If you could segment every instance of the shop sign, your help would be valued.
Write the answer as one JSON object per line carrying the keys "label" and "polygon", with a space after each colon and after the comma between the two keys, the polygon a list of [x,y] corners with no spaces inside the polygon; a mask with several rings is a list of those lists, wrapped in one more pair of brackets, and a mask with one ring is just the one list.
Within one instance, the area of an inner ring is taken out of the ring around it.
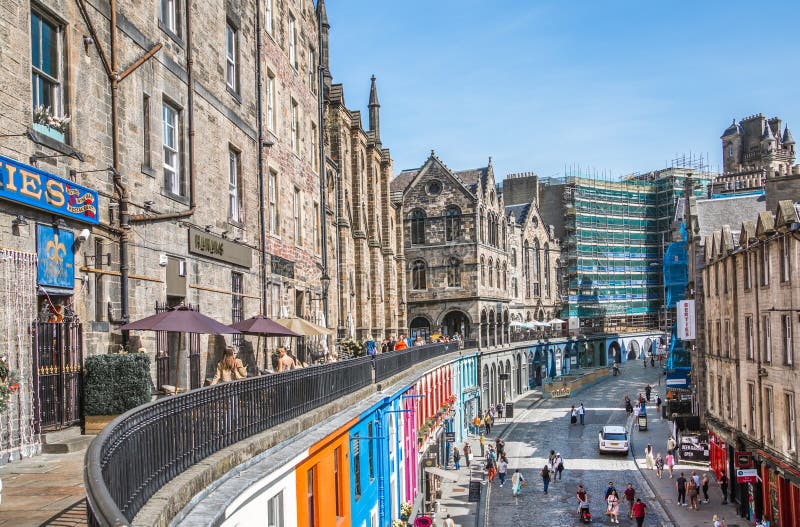
{"label": "shop sign", "polygon": [[753,468],[753,456],[752,452],[746,451],[736,451],[735,454],[735,467],[743,469],[748,469]]}
{"label": "shop sign", "polygon": [[682,436],[679,450],[681,459],[693,461],[697,462],[709,460],[709,445],[708,440],[700,436]]}
{"label": "shop sign", "polygon": [[270,269],[272,274],[289,278],[294,278],[294,262],[285,259],[275,255],[270,255]]}
{"label": "shop sign", "polygon": [[455,436],[455,432],[445,432],[445,438],[446,442],[451,443],[455,443],[456,439]]}
{"label": "shop sign", "polygon": [[756,469],[737,469],[736,474],[738,483],[758,483],[758,475]]}
{"label": "shop sign", "polygon": [[695,300],[683,300],[677,302],[677,337],[682,340],[695,340]]}
{"label": "shop sign", "polygon": [[196,228],[189,227],[189,252],[236,265],[248,268],[252,267],[252,251],[249,247],[236,243],[215,235]]}
{"label": "shop sign", "polygon": [[563,387],[561,388],[557,388],[552,390],[551,393],[551,397],[554,398],[560,398],[569,397],[571,392],[571,388],[569,387]]}
{"label": "shop sign", "polygon": [[74,232],[64,229],[59,229],[52,226],[38,224],[37,229],[37,257],[38,261],[37,276],[37,283],[42,286],[73,290],[74,286],[74,255],[73,251],[74,239]]}
{"label": "shop sign", "polygon": [[65,217],[91,224],[99,224],[97,209],[98,195],[97,191],[87,188],[34,167],[20,163],[0,155],[0,198],[9,200]]}
{"label": "shop sign", "polygon": [[503,372],[505,373],[499,373],[498,377],[499,379],[500,380],[508,380],[510,379],[510,375],[511,374]]}

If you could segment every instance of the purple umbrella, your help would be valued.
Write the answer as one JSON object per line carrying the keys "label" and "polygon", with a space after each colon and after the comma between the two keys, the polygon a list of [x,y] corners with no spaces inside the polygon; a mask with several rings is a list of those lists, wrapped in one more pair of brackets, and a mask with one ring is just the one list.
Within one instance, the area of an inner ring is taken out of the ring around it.
{"label": "purple umbrella", "polygon": [[259,315],[230,325],[231,328],[234,328],[245,334],[256,335],[260,335],[270,337],[299,337],[302,336],[288,329],[282,325],[263,315]]}
{"label": "purple umbrella", "polygon": [[237,329],[227,326],[188,307],[184,305],[179,305],[168,310],[122,326],[120,330],[141,330],[164,331],[211,334],[236,334],[241,332]]}

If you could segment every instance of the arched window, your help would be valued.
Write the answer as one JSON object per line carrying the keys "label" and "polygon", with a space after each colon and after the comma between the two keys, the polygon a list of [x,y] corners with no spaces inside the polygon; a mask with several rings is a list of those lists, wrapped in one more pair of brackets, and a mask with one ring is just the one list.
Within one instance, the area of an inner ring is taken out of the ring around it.
{"label": "arched window", "polygon": [[503,290],[507,290],[507,266],[506,262],[503,262],[502,269],[502,286]]}
{"label": "arched window", "polygon": [[488,277],[489,287],[494,287],[494,271],[493,260],[491,257],[488,262]]}
{"label": "arched window", "polygon": [[533,271],[534,277],[537,282],[541,282],[540,271],[540,266],[539,262],[540,258],[540,247],[538,239],[534,241],[533,256],[532,255],[533,261]]}
{"label": "arched window", "polygon": [[530,253],[530,245],[528,241],[529,240],[525,240],[523,249],[522,258],[523,273],[525,294],[525,298],[530,298],[531,290],[530,267],[529,263]]}
{"label": "arched window", "polygon": [[511,263],[512,267],[516,267],[517,265],[517,253],[516,248],[512,248],[511,255]]}
{"label": "arched window", "polygon": [[483,211],[479,210],[477,214],[477,225],[475,238],[476,242],[482,243],[484,241],[483,234]]}
{"label": "arched window", "polygon": [[450,257],[448,261],[447,276],[447,282],[449,287],[461,287],[461,264],[460,260],[456,257]]}
{"label": "arched window", "polygon": [[549,245],[545,242],[544,251],[544,276],[543,280],[544,286],[544,293],[546,297],[549,297],[551,293],[550,288],[550,266],[549,249]]}
{"label": "arched window", "polygon": [[498,261],[495,267],[495,283],[497,288],[501,288],[500,273],[500,262]]}
{"label": "arched window", "polygon": [[424,211],[417,209],[410,214],[411,230],[411,245],[418,245],[425,244],[425,229],[426,217]]}
{"label": "arched window", "polygon": [[516,278],[512,278],[512,290],[514,298],[518,298],[518,287],[517,280]]}
{"label": "arched window", "polygon": [[445,213],[445,233],[446,241],[451,241],[458,240],[461,235],[461,210],[456,206],[451,205],[446,208]]}
{"label": "arched window", "polygon": [[480,282],[482,286],[486,286],[486,269],[485,260],[484,256],[481,256],[480,265]]}
{"label": "arched window", "polygon": [[416,260],[412,265],[412,289],[417,290],[423,290],[427,288],[426,277],[426,265],[424,261],[420,260]]}
{"label": "arched window", "polygon": [[507,236],[506,225],[505,221],[503,221],[502,230],[502,247],[505,251],[507,248]]}

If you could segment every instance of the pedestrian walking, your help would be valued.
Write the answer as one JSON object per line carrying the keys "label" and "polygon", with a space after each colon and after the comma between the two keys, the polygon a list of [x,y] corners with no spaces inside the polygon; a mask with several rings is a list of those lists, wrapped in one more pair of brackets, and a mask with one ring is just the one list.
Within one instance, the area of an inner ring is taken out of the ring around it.
{"label": "pedestrian walking", "polygon": [[522,486],[526,485],[525,479],[518,469],[515,469],[515,471],[511,478],[512,488],[512,496],[516,497],[520,495]]}
{"label": "pedestrian walking", "polygon": [[471,448],[469,444],[465,441],[462,448],[462,451],[464,455],[465,461],[465,466],[469,469],[471,465],[470,464]]}
{"label": "pedestrian walking", "polygon": [[635,500],[636,492],[632,484],[628,483],[626,488],[623,494],[626,501],[628,505],[628,512],[629,518],[633,518],[633,507]]}
{"label": "pedestrian walking", "polygon": [[647,469],[653,470],[654,466],[653,448],[651,444],[648,444],[645,448],[645,460]]}
{"label": "pedestrian walking", "polygon": [[723,471],[719,479],[719,483],[723,496],[723,504],[728,504],[728,478],[726,473]]}
{"label": "pedestrian walking", "polygon": [[642,359],[643,363],[643,367],[646,368],[647,366],[647,358],[646,354],[643,354]]}
{"label": "pedestrian walking", "polygon": [[633,507],[633,516],[637,523],[637,527],[642,527],[643,525],[646,514],[646,506],[644,502],[638,497]]}
{"label": "pedestrian walking", "polygon": [[498,437],[495,442],[495,446],[496,450],[498,456],[504,456],[505,454],[504,448],[505,444],[504,440],[502,438]]}
{"label": "pedestrian walking", "polygon": [[552,471],[554,468],[554,462],[556,454],[555,450],[551,450],[549,454],[548,460],[548,464],[551,468]]}
{"label": "pedestrian walking", "polygon": [[645,391],[646,401],[648,402],[651,400],[651,396],[652,388],[649,384],[645,387]]}
{"label": "pedestrian walking", "polygon": [[701,479],[701,487],[703,494],[703,503],[709,503],[709,497],[708,493],[709,485],[709,481],[708,474],[704,473]]}
{"label": "pedestrian walking", "polygon": [[581,426],[585,424],[585,407],[583,403],[581,401],[578,409],[578,413]]}
{"label": "pedestrian walking", "polygon": [[604,495],[604,500],[607,500],[608,496],[613,492],[617,492],[615,487],[613,481],[609,481],[607,488]]}
{"label": "pedestrian walking", "polygon": [[696,511],[698,510],[698,498],[699,490],[698,486],[693,477],[689,479],[689,480],[686,486],[687,495],[689,499],[689,508]]}
{"label": "pedestrian walking", "polygon": [[667,454],[665,462],[669,472],[669,476],[671,480],[673,477],[673,473],[675,462],[675,460],[673,455],[671,452]]}
{"label": "pedestrian walking", "polygon": [[502,403],[498,403],[496,406],[496,408],[497,414],[499,418],[503,418],[504,405]]}
{"label": "pedestrian walking", "polygon": [[665,462],[664,464],[664,459],[661,454],[662,453],[658,453],[656,456],[655,461],[655,465],[657,473],[658,478],[661,479],[663,478],[663,473]]}
{"label": "pedestrian walking", "polygon": [[473,432],[477,435],[479,435],[482,422],[480,416],[476,415],[473,419]]}
{"label": "pedestrian walking", "polygon": [[657,414],[661,414],[661,407],[663,402],[661,396],[657,394],[656,399]]}
{"label": "pedestrian walking", "polygon": [[498,464],[498,476],[500,480],[500,487],[502,488],[504,485],[507,471],[508,467],[508,463],[505,457],[502,457]]}
{"label": "pedestrian walking", "polygon": [[554,480],[562,480],[562,475],[564,468],[564,462],[563,458],[560,453],[557,453],[554,463],[555,465],[555,471]]}
{"label": "pedestrian walking", "polygon": [[606,513],[610,518],[611,523],[619,524],[619,518],[618,520],[619,510],[619,498],[616,490],[612,490],[606,500],[608,505],[607,506],[607,511]]}
{"label": "pedestrian walking", "polygon": [[633,414],[634,410],[633,406],[629,397],[627,395],[626,397],[625,404],[625,408],[627,415],[628,418]]}
{"label": "pedestrian walking", "polygon": [[456,527],[456,525],[450,514],[447,514],[443,524],[443,527]]}
{"label": "pedestrian walking", "polygon": [[570,411],[570,423],[573,425],[577,423],[577,412],[576,408],[573,404]]}
{"label": "pedestrian walking", "polygon": [[481,457],[485,457],[485,435],[481,434],[479,439],[480,449],[480,453]]}
{"label": "pedestrian walking", "polygon": [[487,476],[489,483],[493,482],[496,476],[497,472],[497,462],[494,456],[493,452],[490,451],[488,456],[486,460]]}
{"label": "pedestrian walking", "polygon": [[677,445],[674,437],[670,436],[667,442],[667,449],[668,453],[672,454],[673,458],[676,454],[676,449]]}
{"label": "pedestrian walking", "polygon": [[655,366],[655,359],[653,355],[651,353],[650,358],[650,366],[654,368]]}
{"label": "pedestrian walking", "polygon": [[550,474],[550,470],[549,466],[545,464],[540,473],[543,483],[543,490],[545,494],[548,494],[548,489],[550,482],[551,477]]}
{"label": "pedestrian walking", "polygon": [[676,488],[678,496],[678,504],[686,507],[686,489],[687,481],[682,471],[676,481]]}
{"label": "pedestrian walking", "polygon": [[488,436],[490,433],[492,423],[492,419],[491,414],[487,412],[484,417],[484,421],[483,419],[485,430],[485,434]]}
{"label": "pedestrian walking", "polygon": [[453,456],[455,468],[457,470],[461,469],[460,468],[460,463],[461,455],[458,448],[456,447],[455,447],[453,452]]}

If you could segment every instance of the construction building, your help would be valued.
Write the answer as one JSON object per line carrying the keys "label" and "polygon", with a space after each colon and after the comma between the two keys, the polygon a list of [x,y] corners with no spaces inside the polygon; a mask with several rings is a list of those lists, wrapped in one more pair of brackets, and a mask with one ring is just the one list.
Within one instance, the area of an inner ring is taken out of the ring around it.
{"label": "construction building", "polygon": [[665,249],[673,239],[672,226],[679,198],[683,195],[686,178],[692,177],[696,196],[704,196],[711,177],[702,157],[685,157],[674,160],[671,167],[657,171],[629,176],[614,181],[574,169],[568,170],[566,177],[541,179],[542,213],[546,222],[554,226],[556,237],[562,240],[562,256],[566,308],[561,316],[570,318],[570,328],[586,333],[606,331],[621,331],[641,328],[668,327],[671,317],[665,303],[665,285],[662,268]]}

